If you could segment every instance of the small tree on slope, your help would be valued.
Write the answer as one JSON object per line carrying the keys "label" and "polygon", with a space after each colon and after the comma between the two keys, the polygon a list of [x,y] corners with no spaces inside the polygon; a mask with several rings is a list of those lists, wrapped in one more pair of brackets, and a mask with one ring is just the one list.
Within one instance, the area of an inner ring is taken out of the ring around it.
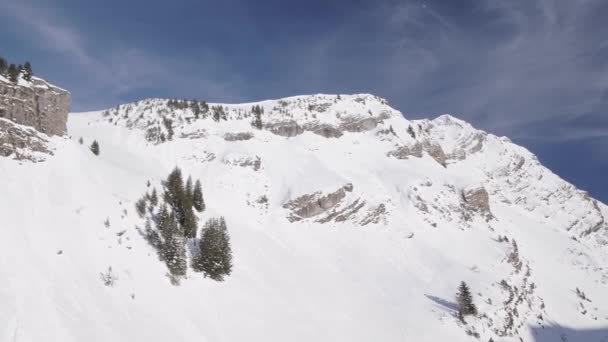
{"label": "small tree on slope", "polygon": [[201,212],[205,210],[205,203],[203,197],[201,184],[200,180],[197,180],[192,194],[193,205],[195,209],[199,212]]}
{"label": "small tree on slope", "polygon": [[100,154],[100,150],[99,143],[95,140],[94,140],[91,145],[90,148],[91,152],[95,155],[98,156]]}
{"label": "small tree on slope", "polygon": [[474,303],[473,304],[473,299],[469,287],[463,280],[458,288],[458,292],[456,297],[458,305],[459,316],[462,317],[466,315],[477,315],[477,309]]}
{"label": "small tree on slope", "polygon": [[231,274],[232,262],[232,255],[229,236],[224,218],[217,219],[211,219],[207,221],[203,230],[202,238],[199,244],[200,251],[198,256],[192,261],[192,266],[195,271],[202,272],[207,276],[217,281],[223,281],[224,276]]}

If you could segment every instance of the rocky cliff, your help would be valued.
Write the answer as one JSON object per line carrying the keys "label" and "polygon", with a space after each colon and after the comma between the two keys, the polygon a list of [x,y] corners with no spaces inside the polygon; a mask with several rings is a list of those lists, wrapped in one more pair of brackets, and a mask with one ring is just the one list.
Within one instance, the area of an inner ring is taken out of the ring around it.
{"label": "rocky cliff", "polygon": [[50,135],[62,135],[66,134],[66,125],[70,102],[70,93],[67,91],[52,85],[42,79],[34,78],[30,81],[26,81],[22,79],[15,85],[4,78],[0,76],[0,118],[4,118],[19,124],[33,127],[40,132]]}

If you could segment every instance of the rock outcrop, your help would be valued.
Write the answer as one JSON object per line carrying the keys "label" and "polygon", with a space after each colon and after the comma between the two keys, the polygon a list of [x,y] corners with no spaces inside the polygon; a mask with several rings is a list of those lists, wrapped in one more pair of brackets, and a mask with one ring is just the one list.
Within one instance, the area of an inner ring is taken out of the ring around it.
{"label": "rock outcrop", "polygon": [[0,119],[0,157],[10,157],[17,160],[42,161],[45,154],[52,154],[47,145],[48,140],[45,135],[41,134],[31,127],[22,126],[5,119]]}
{"label": "rock outcrop", "polygon": [[481,214],[488,220],[492,219],[493,217],[490,210],[489,201],[489,197],[488,193],[484,187],[478,187],[476,188],[467,189],[462,191],[462,197],[466,208],[477,213]]}
{"label": "rock outcrop", "polygon": [[431,143],[427,141],[422,142],[418,142],[411,146],[398,146],[395,150],[388,152],[388,156],[394,157],[398,159],[407,159],[412,156],[417,158],[421,158],[424,152],[429,153],[427,154],[444,167],[446,167],[446,155],[440,145]]}
{"label": "rock outcrop", "polygon": [[239,132],[237,133],[227,133],[223,135],[224,140],[232,142],[235,141],[244,141],[252,139],[254,137],[253,133],[249,132]]}
{"label": "rock outcrop", "polygon": [[50,135],[62,135],[66,134],[66,125],[70,102],[70,95],[67,91],[54,86],[41,79],[33,78],[31,82],[27,82],[20,80],[19,84],[14,84],[0,79],[0,118],[4,118],[21,125],[31,126],[40,132]]}
{"label": "rock outcrop", "polygon": [[289,222],[297,221],[319,215],[333,208],[346,196],[346,192],[351,192],[353,189],[353,185],[349,183],[337,190],[328,194],[324,194],[321,192],[317,192],[301,196],[284,204],[283,207],[291,211],[288,217]]}

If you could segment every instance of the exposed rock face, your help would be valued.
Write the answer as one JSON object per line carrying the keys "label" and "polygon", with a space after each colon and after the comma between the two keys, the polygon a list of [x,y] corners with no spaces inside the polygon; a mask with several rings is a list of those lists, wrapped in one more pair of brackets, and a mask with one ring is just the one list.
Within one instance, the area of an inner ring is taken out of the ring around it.
{"label": "exposed rock face", "polygon": [[353,189],[353,185],[349,183],[334,192],[325,195],[321,192],[317,192],[301,196],[284,204],[283,207],[292,211],[287,219],[291,222],[297,221],[319,215],[333,208],[346,196],[346,192],[351,192]]}
{"label": "exposed rock face", "polygon": [[398,159],[407,159],[411,156],[421,158],[423,154],[423,151],[428,153],[431,157],[444,167],[446,167],[446,156],[441,146],[424,141],[425,142],[418,142],[412,146],[398,146],[395,150],[388,152],[388,156],[394,157]]}
{"label": "exposed rock face", "polygon": [[327,124],[317,124],[319,125],[315,125],[305,128],[315,134],[322,136],[326,138],[338,138],[342,136],[343,134],[339,129],[331,125]]}
{"label": "exposed rock face", "polygon": [[484,187],[479,187],[477,188],[463,190],[462,195],[463,200],[467,209],[477,212],[483,215],[488,221],[493,217],[490,210],[489,201],[489,196],[487,192]]}
{"label": "exposed rock face", "polygon": [[363,132],[375,129],[379,122],[379,118],[365,118],[361,119],[352,121],[346,121],[341,125],[340,129],[350,132]]}
{"label": "exposed rock face", "polygon": [[365,217],[361,220],[360,224],[363,226],[370,224],[377,224],[384,220],[384,216],[385,216],[387,212],[385,204],[382,203],[377,206],[369,210]]}
{"label": "exposed rock face", "polygon": [[233,165],[241,167],[251,167],[254,171],[258,171],[261,167],[261,158],[258,156],[242,156],[234,155],[225,157],[222,161],[224,164]]}
{"label": "exposed rock face", "polygon": [[341,124],[337,127],[329,124],[311,123],[303,125],[299,125],[296,121],[282,121],[266,125],[266,128],[274,134],[287,137],[294,137],[306,131],[328,138],[338,138],[342,136],[344,132],[350,132],[357,133],[369,131],[377,127],[380,122],[382,122],[386,115],[379,115],[381,116],[364,118],[358,117],[351,117],[343,118]]}
{"label": "exposed rock face", "polygon": [[66,134],[66,125],[70,102],[70,96],[69,92],[51,85],[43,80],[37,78],[33,78],[29,85],[13,84],[8,82],[0,81],[0,118],[5,118],[22,125],[30,126],[41,132],[51,135],[62,135]]}
{"label": "exposed rock face", "polygon": [[293,137],[303,133],[304,131],[303,127],[299,125],[296,121],[282,121],[284,122],[279,122],[268,125],[267,128],[274,134],[286,137]]}
{"label": "exposed rock face", "polygon": [[244,141],[252,139],[254,135],[250,132],[241,132],[237,133],[226,133],[223,138],[227,141]]}
{"label": "exposed rock face", "polygon": [[11,157],[17,160],[21,160],[40,161],[44,160],[44,154],[53,154],[47,147],[47,138],[32,128],[15,124],[7,119],[0,119],[0,157]]}

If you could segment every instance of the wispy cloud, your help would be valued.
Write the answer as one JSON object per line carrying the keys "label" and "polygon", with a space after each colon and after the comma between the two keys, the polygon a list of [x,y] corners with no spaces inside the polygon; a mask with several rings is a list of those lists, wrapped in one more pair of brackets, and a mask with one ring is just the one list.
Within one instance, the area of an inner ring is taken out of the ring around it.
{"label": "wispy cloud", "polygon": [[[68,63],[81,74],[81,81],[78,85],[75,108],[90,108],[96,106],[107,106],[109,102],[118,103],[124,95],[139,89],[171,89],[173,93],[168,95],[195,96],[199,94],[222,100],[236,100],[242,97],[238,88],[238,77],[231,74],[228,66],[221,62],[219,57],[209,53],[196,62],[186,59],[173,56],[165,57],[151,53],[133,45],[126,47],[120,43],[99,42],[71,24],[68,15],[48,7],[35,6],[25,0],[18,2],[0,2],[0,11],[5,19],[9,19],[17,26],[15,30],[34,45],[67,59]],[[95,43],[103,46],[103,54],[94,53]]]}

